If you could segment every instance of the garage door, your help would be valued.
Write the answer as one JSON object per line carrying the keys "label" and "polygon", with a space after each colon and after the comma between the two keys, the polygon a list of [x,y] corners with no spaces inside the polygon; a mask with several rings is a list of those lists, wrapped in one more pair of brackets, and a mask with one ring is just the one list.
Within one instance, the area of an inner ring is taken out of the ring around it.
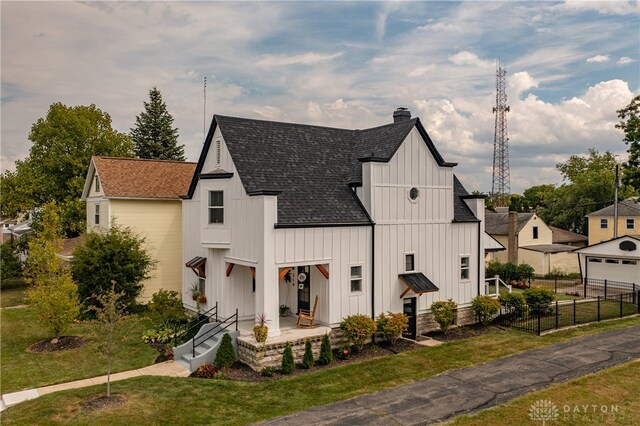
{"label": "garage door", "polygon": [[640,261],[633,259],[610,258],[598,257],[587,257],[587,277],[594,279],[605,279],[615,281],[640,284]]}

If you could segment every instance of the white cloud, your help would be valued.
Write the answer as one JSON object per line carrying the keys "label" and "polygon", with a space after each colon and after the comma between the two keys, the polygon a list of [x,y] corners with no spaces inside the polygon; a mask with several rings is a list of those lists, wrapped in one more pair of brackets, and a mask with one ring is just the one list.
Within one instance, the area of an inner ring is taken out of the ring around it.
{"label": "white cloud", "polygon": [[617,61],[617,65],[626,65],[634,62],[636,61],[629,57],[622,57]]}
{"label": "white cloud", "polygon": [[266,67],[277,66],[293,65],[297,64],[310,65],[333,60],[342,56],[345,52],[339,52],[331,54],[327,54],[311,52],[297,55],[270,55],[272,54],[262,55],[260,60],[258,60],[257,65]]}
{"label": "white cloud", "polygon": [[510,87],[514,92],[515,96],[519,96],[523,92],[529,89],[538,87],[538,81],[531,76],[526,71],[522,71],[514,74],[508,78],[508,82]]}
{"label": "white cloud", "polygon": [[488,68],[495,67],[495,63],[493,61],[480,59],[477,54],[467,51],[462,51],[448,57],[448,60],[454,64],[463,66],[466,65],[483,68]]}
{"label": "white cloud", "polygon": [[554,6],[554,10],[559,11],[576,12],[595,11],[603,15],[625,15],[640,14],[640,10],[637,1],[621,0],[590,1],[580,0],[566,0],[564,3]]}
{"label": "white cloud", "polygon": [[412,77],[422,77],[432,72],[436,69],[436,67],[433,63],[429,65],[416,67],[407,73],[407,76]]}
{"label": "white cloud", "polygon": [[603,55],[600,54],[596,55],[587,59],[586,60],[587,63],[598,63],[607,62],[610,60],[608,55]]}

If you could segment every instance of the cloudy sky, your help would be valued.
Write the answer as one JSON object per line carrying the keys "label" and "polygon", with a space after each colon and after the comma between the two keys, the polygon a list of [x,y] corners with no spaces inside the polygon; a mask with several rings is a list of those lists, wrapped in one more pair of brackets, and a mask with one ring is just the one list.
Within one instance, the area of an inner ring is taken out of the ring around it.
{"label": "cloudy sky", "polygon": [[351,128],[364,128],[391,122],[393,109],[404,105],[420,118],[446,160],[458,162],[457,173],[470,190],[490,191],[493,144],[496,58],[507,68],[512,192],[520,192],[531,185],[559,181],[554,164],[593,147],[626,156],[615,112],[640,93],[639,42],[640,7],[636,1],[582,2],[334,2],[19,2],[1,1],[1,169],[12,168],[15,160],[26,156],[30,146],[28,135],[31,125],[46,114],[49,104],[60,101],[68,105],[94,104],[112,116],[114,128],[127,133],[142,110],[150,86],[158,86],[173,116],[189,159],[196,161],[203,141],[203,76],[208,78],[206,110],[208,122],[212,113]]}

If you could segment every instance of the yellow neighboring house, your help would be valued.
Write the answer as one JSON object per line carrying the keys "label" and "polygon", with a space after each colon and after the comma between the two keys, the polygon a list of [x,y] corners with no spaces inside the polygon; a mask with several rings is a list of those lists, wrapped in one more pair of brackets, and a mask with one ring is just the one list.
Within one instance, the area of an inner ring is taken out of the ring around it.
{"label": "yellow neighboring house", "polygon": [[146,238],[146,245],[151,255],[157,262],[156,268],[152,273],[152,277],[145,282],[140,301],[145,302],[160,289],[182,292],[182,211],[180,195],[186,195],[197,164],[185,162],[128,158],[100,157],[94,156],[90,164],[81,200],[86,201],[87,223],[87,233],[107,229],[115,221],[120,225],[129,227],[136,233]]}
{"label": "yellow neighboring house", "polygon": [[[588,233],[590,246],[601,242],[610,240],[614,238],[615,226],[615,222],[614,218],[615,212],[615,206],[611,205],[588,215]],[[630,198],[626,200],[618,202],[618,229],[617,237],[629,235],[632,236],[640,236],[640,204],[637,199]]]}
{"label": "yellow neighboring house", "polygon": [[578,258],[574,251],[586,241],[586,237],[575,233],[548,226],[545,222],[534,213],[517,213],[499,208],[499,212],[485,211],[485,231],[492,237],[504,246],[506,250],[488,254],[486,260],[491,261],[509,262],[517,264],[526,263],[532,266],[537,274],[546,274],[556,270],[566,273],[575,273],[579,272]]}

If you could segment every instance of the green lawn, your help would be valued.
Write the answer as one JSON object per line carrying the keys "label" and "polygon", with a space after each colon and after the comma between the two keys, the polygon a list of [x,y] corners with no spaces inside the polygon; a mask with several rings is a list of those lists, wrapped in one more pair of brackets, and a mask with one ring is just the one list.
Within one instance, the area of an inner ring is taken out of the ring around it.
{"label": "green lawn", "polygon": [[[559,293],[554,296],[556,296],[556,300],[560,301],[565,300],[572,300],[576,299],[578,300],[582,298],[580,297],[567,295]],[[512,287],[512,292],[521,294],[524,293],[525,289],[513,288]]]}
{"label": "green lawn", "polygon": [[484,363],[494,359],[545,346],[609,329],[640,325],[640,316],[590,325],[539,337],[524,332],[505,331],[454,342],[431,348],[424,348],[398,355],[330,369],[276,381],[252,383],[186,378],[142,377],[116,382],[112,386],[114,392],[126,395],[129,401],[121,407],[90,413],[82,412],[79,407],[82,401],[105,392],[104,385],[52,394],[12,407],[3,413],[3,425],[18,425],[41,424],[44,418],[50,424],[129,425],[134,418],[137,425],[172,424],[244,424],[262,420],[319,405],[330,403],[427,378],[448,370]]}
{"label": "green lawn", "polygon": [[26,288],[13,288],[0,291],[0,307],[4,308],[9,307],[25,304],[26,302]]}
{"label": "green lawn", "polygon": [[[97,351],[98,344],[93,335],[99,328],[98,324],[84,322],[73,325],[65,334],[85,337],[90,341],[81,348],[51,353],[29,353],[25,349],[33,343],[49,337],[47,330],[35,320],[33,312],[29,307],[19,309],[1,310],[1,352],[2,356],[0,368],[1,376],[1,394],[52,384],[97,376],[106,374],[106,361],[104,356]],[[135,320],[125,322],[126,338],[122,340],[120,351],[114,364],[114,371],[122,371],[145,366],[152,364],[158,353],[140,340],[140,336],[149,325],[148,320]]]}
{"label": "green lawn", "polygon": [[[559,416],[558,420],[546,424],[577,425],[590,424],[594,425],[609,424],[634,426],[640,424],[640,379],[640,362],[635,361],[561,384],[517,398],[505,404],[483,411],[471,416],[459,416],[448,424],[459,426],[482,426],[486,425],[499,426],[509,426],[514,424],[527,425],[542,425],[542,421],[532,421],[529,417],[529,410],[536,401],[547,400],[555,404],[559,411]],[[619,411],[613,416],[602,416],[600,411],[602,406],[608,407],[617,406]],[[595,414],[590,406],[585,414],[583,405],[593,405],[598,405]],[[565,413],[565,406],[569,407],[569,413]],[[573,412],[578,405],[578,413]]]}

